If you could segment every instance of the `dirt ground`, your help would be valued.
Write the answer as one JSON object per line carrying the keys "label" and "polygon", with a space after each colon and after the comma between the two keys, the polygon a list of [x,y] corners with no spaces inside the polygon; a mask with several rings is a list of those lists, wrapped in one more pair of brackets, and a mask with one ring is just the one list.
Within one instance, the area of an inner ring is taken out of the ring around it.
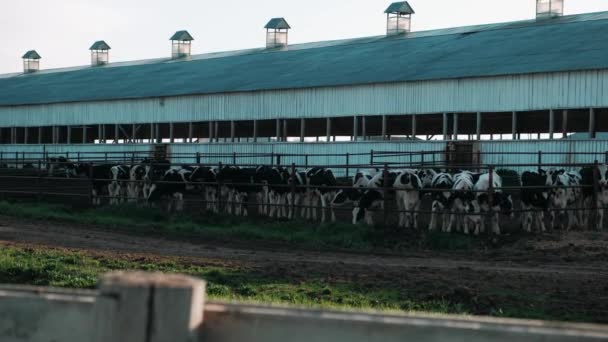
{"label": "dirt ground", "polygon": [[373,255],[358,253],[337,253],[296,250],[292,247],[263,246],[240,243],[224,244],[159,237],[142,237],[85,226],[22,220],[0,216],[0,246],[43,246],[73,249],[94,255],[119,255],[126,258],[160,260],[167,258],[178,259],[183,262],[211,265],[237,266],[295,281],[306,279],[307,275],[314,274],[332,282],[353,282],[365,287],[381,285],[399,290],[426,300],[442,299],[455,303],[464,303],[473,308],[475,314],[494,314],[503,307],[526,306],[531,311],[548,312],[560,317],[608,323],[608,233],[588,232],[574,232],[523,238],[499,247],[473,251],[445,252],[414,250],[404,255]]}

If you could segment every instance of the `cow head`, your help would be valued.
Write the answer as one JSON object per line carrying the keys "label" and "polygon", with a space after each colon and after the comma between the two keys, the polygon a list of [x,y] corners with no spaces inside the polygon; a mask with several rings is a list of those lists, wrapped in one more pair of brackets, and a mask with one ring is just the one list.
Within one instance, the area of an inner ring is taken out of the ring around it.
{"label": "cow head", "polygon": [[422,184],[423,189],[424,188],[430,188],[432,185],[433,178],[435,177],[437,173],[435,170],[431,169],[424,169],[426,170],[421,170],[417,172],[417,176],[418,176]]}
{"label": "cow head", "polygon": [[513,203],[512,196],[501,192],[497,192],[499,193],[495,193],[495,199],[502,213],[511,217],[512,218],[514,218],[514,213],[513,211],[514,207]]}

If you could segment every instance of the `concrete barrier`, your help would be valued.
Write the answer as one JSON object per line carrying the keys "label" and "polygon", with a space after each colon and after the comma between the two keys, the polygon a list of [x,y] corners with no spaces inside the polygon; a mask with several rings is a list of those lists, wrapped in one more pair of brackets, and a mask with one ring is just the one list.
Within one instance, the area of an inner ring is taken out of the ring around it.
{"label": "concrete barrier", "polygon": [[7,342],[80,342],[84,341],[139,342],[167,341],[176,342],[213,341],[270,341],[346,341],[350,342],[395,341],[519,341],[608,341],[608,327],[589,324],[571,324],[537,321],[486,318],[407,315],[387,315],[356,312],[339,312],[220,303],[205,303],[205,282],[184,276],[140,273],[126,273],[118,272],[103,277],[98,291],[78,291],[16,286],[0,286],[0,341]]}

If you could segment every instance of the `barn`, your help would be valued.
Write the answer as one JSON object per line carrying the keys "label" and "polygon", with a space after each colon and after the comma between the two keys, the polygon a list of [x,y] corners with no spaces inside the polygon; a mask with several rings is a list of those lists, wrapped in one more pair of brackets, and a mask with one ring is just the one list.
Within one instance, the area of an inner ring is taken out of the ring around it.
{"label": "barn", "polygon": [[44,71],[42,54],[32,50],[23,55],[23,73],[0,75],[0,155],[5,158],[18,154],[36,156],[51,153],[124,153],[169,151],[176,162],[189,162],[195,153],[214,163],[237,153],[242,163],[260,163],[260,156],[285,155],[284,162],[306,163],[337,164],[344,155],[353,164],[368,162],[370,152],[416,152],[419,161],[435,151],[454,151],[462,161],[502,164],[537,161],[537,151],[545,153],[544,162],[583,163],[605,158],[608,143],[595,132],[608,131],[608,44],[604,36],[608,29],[608,12],[563,15],[563,0],[537,0],[536,18],[522,21],[424,31],[410,30],[416,13],[407,2],[392,3],[386,10],[387,30],[383,36],[299,44],[289,44],[290,26],[285,18],[270,19],[265,28],[267,45],[258,49],[191,55],[194,38],[186,31],[176,32],[170,39],[170,57],[130,62],[110,63],[110,45],[102,40],[92,45],[90,65]]}

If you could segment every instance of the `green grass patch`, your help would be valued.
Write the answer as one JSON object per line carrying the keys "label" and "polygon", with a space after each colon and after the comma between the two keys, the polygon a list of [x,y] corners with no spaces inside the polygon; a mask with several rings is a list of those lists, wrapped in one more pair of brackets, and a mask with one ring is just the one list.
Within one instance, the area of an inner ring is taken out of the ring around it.
{"label": "green grass patch", "polygon": [[442,300],[417,300],[401,290],[373,285],[361,285],[355,282],[325,281],[322,275],[307,274],[306,281],[265,274],[254,270],[185,264],[178,261],[154,262],[145,260],[136,261],[112,257],[90,256],[81,253],[63,250],[16,248],[0,248],[0,283],[21,284],[89,289],[95,287],[101,274],[114,270],[138,270],[188,274],[208,281],[208,294],[211,299],[230,300],[283,304],[322,308],[367,309],[395,311],[411,311],[435,313],[452,313],[463,314],[468,313],[463,308]]}

